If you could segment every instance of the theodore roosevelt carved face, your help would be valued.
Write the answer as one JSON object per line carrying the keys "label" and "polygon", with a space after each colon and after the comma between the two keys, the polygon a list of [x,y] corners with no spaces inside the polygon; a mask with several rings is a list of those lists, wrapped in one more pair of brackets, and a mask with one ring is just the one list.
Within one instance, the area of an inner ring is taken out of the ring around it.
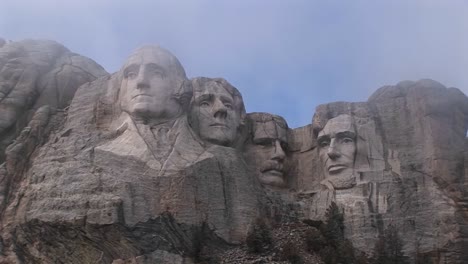
{"label": "theodore roosevelt carved face", "polygon": [[282,117],[266,113],[249,113],[248,118],[250,125],[250,132],[251,139],[246,146],[247,161],[255,171],[255,175],[259,180],[261,184],[278,187],[285,187],[286,183],[287,165],[287,151],[288,147],[287,134],[288,127],[286,122]]}

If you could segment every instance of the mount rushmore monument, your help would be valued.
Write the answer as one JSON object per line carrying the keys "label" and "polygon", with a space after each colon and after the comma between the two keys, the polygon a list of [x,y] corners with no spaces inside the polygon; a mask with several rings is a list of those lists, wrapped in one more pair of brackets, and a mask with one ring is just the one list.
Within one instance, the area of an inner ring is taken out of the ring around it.
{"label": "mount rushmore monument", "polygon": [[240,91],[222,78],[200,77],[189,79],[178,59],[168,51],[158,46],[143,46],[131,54],[118,72],[110,74],[92,60],[74,53],[56,42],[43,40],[0,41],[0,263],[197,263],[196,255],[204,248],[221,255],[225,248],[242,248],[259,219],[271,230],[285,223],[319,223],[325,221],[328,208],[336,203],[344,218],[344,235],[357,251],[372,255],[374,246],[389,225],[397,227],[402,253],[411,261],[422,255],[431,263],[468,263],[468,97],[456,88],[447,88],[433,80],[407,81],[379,88],[364,102],[334,102],[318,106],[310,124],[292,130],[283,117],[267,113],[247,113]]}

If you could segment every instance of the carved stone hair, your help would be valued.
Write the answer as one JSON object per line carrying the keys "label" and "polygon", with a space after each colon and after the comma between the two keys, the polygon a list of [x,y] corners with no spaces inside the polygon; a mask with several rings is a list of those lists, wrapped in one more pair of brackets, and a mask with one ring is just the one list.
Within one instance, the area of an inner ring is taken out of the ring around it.
{"label": "carved stone hair", "polygon": [[289,128],[288,125],[286,121],[283,117],[276,115],[268,113],[260,112],[255,112],[247,114],[247,119],[251,122],[250,126],[253,126],[255,122],[256,123],[262,123],[273,122],[282,128],[286,130],[290,129]]}

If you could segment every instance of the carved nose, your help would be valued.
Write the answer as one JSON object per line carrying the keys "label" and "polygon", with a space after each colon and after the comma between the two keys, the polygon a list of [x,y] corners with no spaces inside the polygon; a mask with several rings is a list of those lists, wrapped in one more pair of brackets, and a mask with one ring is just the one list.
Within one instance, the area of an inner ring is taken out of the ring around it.
{"label": "carved nose", "polygon": [[329,158],[333,160],[338,158],[340,155],[334,148],[330,148],[327,154],[329,157]]}
{"label": "carved nose", "polygon": [[145,89],[150,87],[149,81],[147,75],[143,69],[138,75],[137,82],[137,89]]}
{"label": "carved nose", "polygon": [[215,100],[215,102],[213,106],[214,113],[214,117],[217,118],[225,119],[227,116],[227,109],[225,105],[219,100]]}
{"label": "carved nose", "polygon": [[276,140],[274,144],[275,144],[274,149],[274,153],[272,158],[273,160],[282,161],[285,159],[285,153],[283,149],[279,140]]}
{"label": "carved nose", "polygon": [[341,155],[335,144],[335,139],[332,138],[330,144],[328,148],[327,154],[329,157],[329,158],[333,160],[339,158]]}

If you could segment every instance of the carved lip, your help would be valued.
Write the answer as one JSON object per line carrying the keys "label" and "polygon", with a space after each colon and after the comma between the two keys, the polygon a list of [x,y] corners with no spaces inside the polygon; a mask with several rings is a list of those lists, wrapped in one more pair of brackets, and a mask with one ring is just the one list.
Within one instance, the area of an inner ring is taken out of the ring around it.
{"label": "carved lip", "polygon": [[275,176],[282,177],[283,175],[283,171],[275,169],[269,169],[262,171],[262,173],[267,174],[273,175]]}
{"label": "carved lip", "polygon": [[336,173],[341,171],[347,168],[348,168],[348,166],[341,164],[334,164],[327,167],[327,168],[330,173]]}
{"label": "carved lip", "polygon": [[131,98],[133,99],[140,96],[146,96],[150,97],[152,95],[144,94],[138,94],[136,95],[135,95]]}
{"label": "carved lip", "polygon": [[263,164],[260,169],[261,174],[262,173],[265,173],[282,176],[284,171],[284,165],[281,163],[277,161],[273,160],[269,160]]}
{"label": "carved lip", "polygon": [[209,127],[220,127],[227,128],[228,126],[226,124],[222,123],[214,123],[209,125],[211,126]]}

